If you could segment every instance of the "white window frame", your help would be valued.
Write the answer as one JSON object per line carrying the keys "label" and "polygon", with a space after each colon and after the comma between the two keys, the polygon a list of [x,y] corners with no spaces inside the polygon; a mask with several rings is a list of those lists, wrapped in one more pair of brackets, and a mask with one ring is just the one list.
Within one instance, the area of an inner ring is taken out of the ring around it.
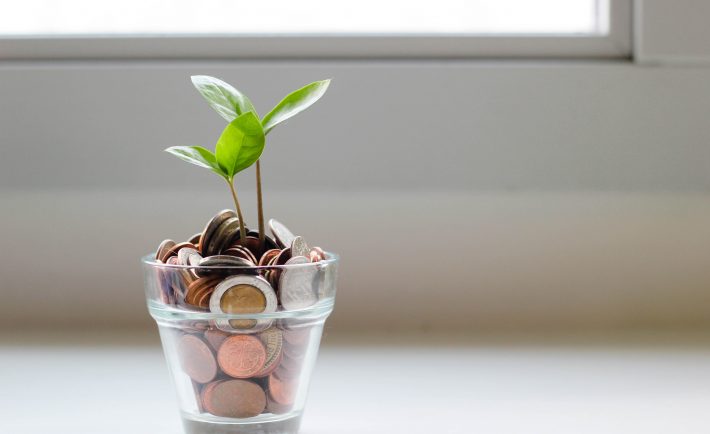
{"label": "white window frame", "polygon": [[0,60],[65,59],[291,59],[426,58],[606,58],[611,59],[632,58],[632,0],[609,0],[609,15],[608,32],[604,35],[410,35],[226,35],[104,36],[62,36],[58,37],[34,36],[9,36],[0,38]]}

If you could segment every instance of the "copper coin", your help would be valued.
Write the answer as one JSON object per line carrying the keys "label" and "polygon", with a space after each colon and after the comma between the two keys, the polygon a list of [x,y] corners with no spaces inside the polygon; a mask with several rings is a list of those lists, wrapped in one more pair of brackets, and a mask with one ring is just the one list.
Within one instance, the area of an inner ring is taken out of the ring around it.
{"label": "copper coin", "polygon": [[220,225],[226,220],[230,218],[237,217],[236,213],[233,210],[225,209],[216,214],[206,225],[201,235],[200,240],[200,244],[198,248],[202,255],[208,255],[207,250],[211,238]]}
{"label": "copper coin", "polygon": [[257,384],[253,382],[245,380],[226,380],[217,383],[213,386],[207,387],[203,395],[203,403],[206,410],[215,416],[237,418],[247,418],[256,416],[262,413],[266,406],[266,396],[264,390]]}
{"label": "copper coin", "polygon": [[268,264],[270,260],[271,260],[277,256],[282,251],[279,249],[270,249],[265,252],[261,257],[258,263],[259,266],[264,266]]}
{"label": "copper coin", "polygon": [[221,345],[230,335],[223,331],[216,329],[209,329],[204,332],[204,336],[207,341],[214,350],[218,351]]}
{"label": "copper coin", "polygon": [[[274,241],[272,237],[267,234],[264,234],[264,250],[277,249],[279,248],[279,245]],[[259,231],[257,230],[252,230],[248,231],[247,236],[257,238],[258,240],[259,236]]]}
{"label": "copper coin", "polygon": [[200,304],[205,294],[213,292],[216,285],[221,281],[221,277],[201,277],[192,282],[188,287],[185,296],[185,302],[192,305],[202,307],[208,307],[208,299],[202,304]]}
{"label": "copper coin", "polygon": [[177,256],[179,251],[184,248],[188,248],[195,249],[194,245],[188,242],[184,242],[173,245],[166,253],[165,256],[166,259],[172,256]]}
{"label": "copper coin", "polygon": [[156,259],[162,262],[166,262],[163,258],[170,249],[171,248],[175,245],[175,241],[168,239],[167,239],[160,243],[160,244],[156,252]]}
{"label": "copper coin", "polygon": [[319,247],[316,246],[311,249],[311,253],[315,253],[319,258],[319,260],[325,260],[327,256],[324,250]]}
{"label": "copper coin", "polygon": [[209,301],[213,292],[215,287],[205,287],[207,288],[198,295],[200,296],[196,296],[195,300],[197,301],[196,305],[203,308],[208,307],[209,307]]}
{"label": "copper coin", "polygon": [[205,403],[212,400],[212,395],[215,387],[220,383],[226,381],[223,379],[219,379],[221,380],[216,380],[209,383],[203,386],[200,393],[200,402],[199,407],[201,410],[201,412],[211,412],[206,408]]}
{"label": "copper coin", "polygon": [[181,337],[178,343],[178,354],[183,371],[193,380],[199,383],[206,383],[214,379],[217,374],[217,365],[213,354],[206,342],[194,335],[187,334]]}
{"label": "copper coin", "polygon": [[279,364],[282,356],[283,339],[281,330],[275,327],[271,327],[258,335],[265,347],[267,356],[262,370],[256,375],[260,377],[267,375],[274,371]]}
{"label": "copper coin", "polygon": [[264,346],[258,338],[248,335],[236,335],[228,338],[222,343],[218,352],[217,358],[219,365],[226,374],[235,378],[248,378],[253,376],[263,369],[266,358],[266,351]]}
{"label": "copper coin", "polygon": [[284,405],[292,405],[295,400],[296,394],[298,390],[298,383],[295,381],[284,381],[278,378],[273,374],[271,374],[268,379],[269,396],[278,403]]}
{"label": "copper coin", "polygon": [[283,414],[287,413],[292,409],[293,405],[287,405],[281,404],[275,401],[271,396],[267,395],[267,400],[266,411],[273,414]]}
{"label": "copper coin", "polygon": [[193,235],[188,241],[194,245],[197,246],[199,246],[200,239],[202,234],[200,233],[196,233],[198,234]]}
{"label": "copper coin", "polygon": [[240,245],[236,244],[221,252],[223,255],[227,255],[239,257],[247,260],[255,264],[258,262],[256,258],[252,252],[248,249]]}

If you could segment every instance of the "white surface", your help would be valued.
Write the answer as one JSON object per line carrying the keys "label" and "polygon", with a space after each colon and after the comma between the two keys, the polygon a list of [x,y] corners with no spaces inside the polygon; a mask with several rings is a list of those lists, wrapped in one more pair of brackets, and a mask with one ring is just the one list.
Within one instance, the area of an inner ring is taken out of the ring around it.
{"label": "white surface", "polygon": [[[302,434],[397,433],[529,433],[552,434],[707,433],[710,428],[706,415],[710,404],[710,343],[709,337],[689,337],[640,335],[611,340],[592,338],[558,340],[526,338],[424,340],[431,345],[424,346],[410,338],[384,336],[332,344],[323,349],[315,372]],[[0,433],[60,433],[144,433],[159,434],[180,432],[176,405],[160,350],[151,344],[131,344],[141,339],[123,338],[121,345],[96,347],[93,340],[60,346],[58,337],[51,346],[19,344],[24,341],[16,337],[0,347],[0,369],[2,373]]]}

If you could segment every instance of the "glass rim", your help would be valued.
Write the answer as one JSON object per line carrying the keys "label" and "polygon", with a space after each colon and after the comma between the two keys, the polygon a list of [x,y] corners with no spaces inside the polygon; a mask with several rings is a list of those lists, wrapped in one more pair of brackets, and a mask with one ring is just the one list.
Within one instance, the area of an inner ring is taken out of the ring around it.
{"label": "glass rim", "polygon": [[210,321],[221,320],[263,320],[296,319],[311,320],[328,317],[334,307],[334,296],[322,300],[307,308],[288,310],[279,310],[267,313],[263,312],[246,314],[220,313],[205,311],[191,310],[178,306],[170,306],[150,300],[148,302],[148,311],[155,320],[171,321],[190,320],[206,320]]}
{"label": "glass rim", "polygon": [[296,269],[300,269],[312,267],[320,267],[332,265],[338,263],[340,258],[336,253],[325,251],[326,258],[316,262],[311,262],[300,264],[268,265],[256,265],[252,266],[230,265],[200,266],[169,264],[158,262],[155,257],[155,253],[150,253],[141,257],[141,262],[144,266],[157,269],[171,269],[175,270],[182,269],[193,270],[197,269],[214,270],[253,270]]}

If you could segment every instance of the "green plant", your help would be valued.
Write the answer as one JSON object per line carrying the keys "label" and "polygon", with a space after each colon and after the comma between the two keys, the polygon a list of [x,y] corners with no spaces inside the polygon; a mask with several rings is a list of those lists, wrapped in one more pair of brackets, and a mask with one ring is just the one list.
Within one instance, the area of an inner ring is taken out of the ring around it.
{"label": "green plant", "polygon": [[215,147],[215,153],[198,146],[176,146],[165,149],[170,153],[185,161],[211,170],[226,180],[231,192],[239,219],[241,240],[245,239],[245,227],[234,183],[234,176],[256,162],[256,175],[259,239],[262,247],[265,239],[260,157],[265,145],[265,137],[274,127],[306,109],[322,97],[330,84],[330,80],[324,80],[311,83],[289,94],[260,120],[254,107],[248,97],[229,84],[217,78],[206,76],[192,76],[192,83],[213,109],[229,123],[222,133]]}

